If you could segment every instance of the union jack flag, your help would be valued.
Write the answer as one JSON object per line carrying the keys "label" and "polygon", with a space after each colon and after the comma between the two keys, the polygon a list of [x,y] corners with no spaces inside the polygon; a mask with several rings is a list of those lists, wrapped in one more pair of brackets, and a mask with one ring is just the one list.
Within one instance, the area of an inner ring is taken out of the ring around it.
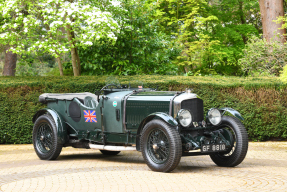
{"label": "union jack flag", "polygon": [[96,114],[95,110],[84,110],[84,114],[85,122],[95,122],[96,124],[97,120],[96,118]]}

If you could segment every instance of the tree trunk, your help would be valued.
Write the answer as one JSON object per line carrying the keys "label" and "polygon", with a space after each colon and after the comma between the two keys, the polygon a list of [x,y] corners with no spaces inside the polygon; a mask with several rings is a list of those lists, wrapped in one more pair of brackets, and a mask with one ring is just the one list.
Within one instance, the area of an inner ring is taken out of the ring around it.
{"label": "tree trunk", "polygon": [[[246,24],[246,20],[244,16],[243,7],[243,3],[245,2],[241,1],[239,3],[240,19],[242,24]],[[247,37],[244,35],[242,35],[242,38],[245,45],[247,42]]]}
{"label": "tree trunk", "polygon": [[282,35],[286,34],[286,29],[278,29],[281,28],[283,23],[278,23],[278,24],[273,20],[277,20],[279,16],[284,16],[284,12],[283,1],[285,0],[259,0],[259,1],[261,16],[263,31],[263,36],[269,43],[271,39],[284,43],[286,40],[284,36]]}
{"label": "tree trunk", "polygon": [[67,30],[67,33],[68,39],[70,43],[71,51],[72,60],[72,64],[74,76],[79,76],[80,74],[77,62],[76,49],[75,49],[73,40],[72,36],[71,29],[70,25],[68,25],[66,26]]}
{"label": "tree trunk", "polygon": [[[77,63],[79,71],[80,74],[81,72],[81,68],[80,59],[78,53],[77,48],[75,48]],[[71,33],[73,39],[75,39],[75,35],[73,31]],[[74,41],[73,44],[75,47]]]}
{"label": "tree trunk", "polygon": [[[132,65],[133,56],[132,56],[133,42],[133,30],[131,30],[131,35],[130,42],[131,44],[130,45],[131,47],[129,53],[130,58],[129,59],[129,64]],[[133,17],[132,12],[131,10],[131,14],[130,19],[132,25],[133,22]]]}
{"label": "tree trunk", "polygon": [[61,57],[59,56],[55,59],[57,60],[60,73],[60,76],[64,76],[63,71],[63,69],[61,61]]}
{"label": "tree trunk", "polygon": [[77,49],[78,48],[75,48],[76,56],[78,68],[80,75],[81,73],[81,67],[79,55]]}
{"label": "tree trunk", "polygon": [[[64,76],[63,72],[62,61],[61,63],[61,58],[60,54],[56,51],[56,53],[58,56],[56,59],[57,61],[60,73],[60,76]],[[45,27],[47,31],[50,31],[50,28],[48,24],[46,24]],[[64,34],[64,28],[62,27],[60,29]],[[61,37],[60,38],[64,39],[65,38],[64,35]],[[52,38],[51,34],[50,37],[51,38]]]}
{"label": "tree trunk", "polygon": [[[17,54],[14,53],[10,51],[5,51],[5,62],[3,70],[3,76],[15,76],[16,66],[17,58]],[[6,50],[9,50],[9,46],[8,49]]]}

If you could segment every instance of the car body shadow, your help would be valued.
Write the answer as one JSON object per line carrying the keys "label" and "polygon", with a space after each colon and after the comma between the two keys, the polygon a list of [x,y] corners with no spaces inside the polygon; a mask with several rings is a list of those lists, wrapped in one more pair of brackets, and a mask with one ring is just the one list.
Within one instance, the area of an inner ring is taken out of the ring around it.
{"label": "car body shadow", "polygon": [[104,155],[100,153],[98,153],[94,152],[96,153],[69,154],[60,155],[57,159],[57,161],[66,161],[83,160],[93,160],[111,162],[129,163],[140,164],[145,164],[145,162],[142,157],[143,156],[136,155],[138,156],[132,155],[126,155],[119,153],[121,154],[115,155]]}

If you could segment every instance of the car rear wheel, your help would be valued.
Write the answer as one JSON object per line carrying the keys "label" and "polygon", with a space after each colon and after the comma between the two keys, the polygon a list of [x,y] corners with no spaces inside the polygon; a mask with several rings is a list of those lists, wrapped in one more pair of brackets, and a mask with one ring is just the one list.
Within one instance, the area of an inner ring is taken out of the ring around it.
{"label": "car rear wheel", "polygon": [[119,154],[121,151],[112,151],[104,150],[100,150],[100,152],[104,155],[110,155],[111,156]]}
{"label": "car rear wheel", "polygon": [[41,116],[36,120],[36,121],[33,128],[33,145],[36,152],[36,153],[40,159],[45,160],[53,160],[57,158],[61,152],[62,148],[62,144],[60,144],[57,140],[57,129],[55,123],[53,119],[50,115],[46,114]]}
{"label": "car rear wheel", "polygon": [[150,169],[154,171],[163,172],[169,172],[175,169],[179,163],[181,158],[182,150],[182,145],[180,136],[177,130],[167,124],[161,120],[156,119],[147,123],[143,129],[141,136],[141,149],[143,157]]}
{"label": "car rear wheel", "polygon": [[226,167],[233,167],[239,165],[244,159],[247,153],[248,147],[248,137],[247,132],[243,124],[237,118],[228,116],[223,116],[222,118],[222,122],[220,126],[221,129],[224,129],[224,133],[228,133],[227,134],[223,136],[231,143],[231,148],[230,146],[227,152],[221,152],[210,155],[211,158],[213,162],[219,166]]}

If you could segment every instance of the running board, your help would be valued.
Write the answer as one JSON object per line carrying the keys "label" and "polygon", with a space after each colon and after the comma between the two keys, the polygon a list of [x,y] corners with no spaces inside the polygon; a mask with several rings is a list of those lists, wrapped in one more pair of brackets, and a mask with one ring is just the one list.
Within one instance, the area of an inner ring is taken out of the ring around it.
{"label": "running board", "polygon": [[115,151],[136,151],[136,147],[130,146],[117,146],[105,145],[89,144],[89,147],[92,149],[102,150]]}

